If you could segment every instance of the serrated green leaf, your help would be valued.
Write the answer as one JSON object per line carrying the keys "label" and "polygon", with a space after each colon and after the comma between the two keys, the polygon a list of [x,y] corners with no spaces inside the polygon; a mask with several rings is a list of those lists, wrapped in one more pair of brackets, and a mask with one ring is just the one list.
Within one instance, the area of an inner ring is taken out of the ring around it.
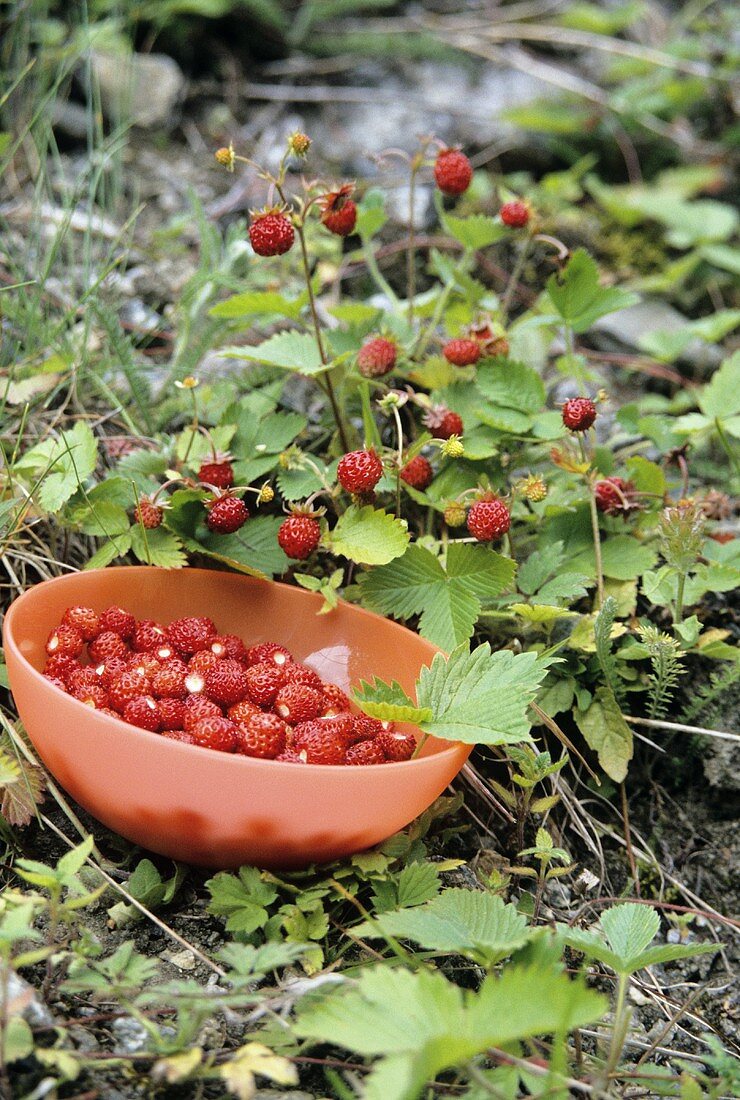
{"label": "serrated green leaf", "polygon": [[97,460],[97,440],[86,421],[80,419],[71,429],[61,432],[58,438],[47,440],[25,453],[16,465],[19,472],[32,471],[44,472],[38,496],[40,506],[52,514],[58,511],[86,481],[94,471]]}
{"label": "serrated green leaf", "polygon": [[292,300],[277,292],[267,291],[247,291],[232,296],[211,308],[209,315],[223,319],[232,319],[274,314],[296,320],[300,317],[301,312],[307,301],[306,293]]}
{"label": "serrated green leaf", "polygon": [[583,333],[601,316],[635,304],[639,301],[638,296],[616,288],[605,288],[600,285],[598,266],[592,257],[583,249],[577,249],[562,272],[551,275],[547,282],[547,289],[550,299],[563,320],[573,328],[576,333]]}
{"label": "serrated green leaf", "polygon": [[653,940],[659,931],[660,919],[656,910],[651,907],[634,903],[627,903],[614,906],[602,913],[599,922],[611,949],[624,961],[643,952]]}
{"label": "serrated green leaf", "polygon": [[573,617],[578,617],[578,613],[549,604],[536,604],[514,603],[509,606],[511,610],[524,620],[536,624],[550,624],[561,619]]}
{"label": "serrated green leaf", "polygon": [[370,716],[385,721],[408,722],[417,725],[432,718],[432,713],[428,708],[419,708],[395,680],[388,684],[376,679],[371,683],[362,681],[354,693],[355,698],[362,710]]}
{"label": "serrated green leaf", "polygon": [[608,776],[616,782],[622,782],[626,776],[629,762],[633,754],[633,734],[623,717],[618,704],[611,689],[603,686],[597,689],[594,699],[586,712],[576,709],[575,720],[588,745],[597,752],[599,763]]}
{"label": "serrated green leaf", "polygon": [[372,188],[366,192],[357,208],[356,232],[365,240],[372,238],[383,226],[387,220],[387,216],[385,212],[385,197],[383,192],[376,188]]}
{"label": "serrated green leaf", "polygon": [[140,523],[132,526],[130,531],[131,543],[131,549],[139,561],[154,566],[170,569],[178,569],[187,565],[187,556],[177,535],[163,527],[147,531]]}
{"label": "serrated green leaf", "polygon": [[125,556],[131,548],[131,539],[130,532],[126,532],[103,544],[84,565],[84,570],[103,568],[111,563],[117,558]]}
{"label": "serrated green leaf", "polygon": [[409,532],[401,522],[381,509],[375,509],[370,505],[363,506],[351,505],[342,515],[327,539],[328,544],[333,552],[361,564],[384,565],[403,554],[410,540]]}
{"label": "serrated green leaf", "polygon": [[476,384],[483,394],[496,405],[531,414],[542,411],[545,400],[545,389],[542,380],[536,371],[522,363],[507,359],[500,359],[494,362],[481,364],[476,375]]}
{"label": "serrated green leaf", "polygon": [[404,555],[388,565],[361,576],[359,582],[365,605],[380,613],[404,619],[420,614],[420,634],[448,652],[471,636],[481,609],[481,601],[497,596],[512,583],[516,566],[514,562],[489,548],[462,543],[453,543],[448,547],[446,569],[435,555],[417,544],[410,545]]}
{"label": "serrated green leaf", "polygon": [[255,867],[243,866],[236,875],[223,871],[204,883],[212,896],[208,908],[210,912],[227,918],[226,926],[228,930],[246,933],[254,932],[265,924],[269,916],[267,908],[278,896],[277,891],[271,883],[263,881],[259,871]]}
{"label": "serrated green leaf", "polygon": [[499,219],[480,214],[476,214],[463,218],[445,214],[442,219],[443,228],[466,248],[475,250],[484,248],[507,236],[508,230]]}
{"label": "serrated green leaf", "polygon": [[257,362],[309,376],[317,375],[329,369],[331,365],[324,364],[319,354],[315,337],[309,334],[292,330],[276,334],[258,346],[229,347],[222,349],[221,353],[224,357]]}
{"label": "serrated green leaf", "polygon": [[440,888],[440,877],[438,868],[431,862],[415,862],[409,864],[402,869],[396,881],[397,899],[398,907],[403,910],[410,907],[419,906],[437,896]]}
{"label": "serrated green leaf", "polygon": [[726,418],[740,413],[740,352],[736,352],[733,356],[725,360],[701,392],[699,399],[699,404],[702,411],[709,418]]}
{"label": "serrated green leaf", "polygon": [[492,653],[487,642],[470,653],[463,645],[452,653],[448,660],[438,653],[431,665],[421,670],[417,691],[418,705],[431,708],[433,719],[420,727],[426,732],[443,739],[468,743],[497,744],[531,740],[529,732],[531,726],[526,713],[547,670],[532,652],[515,655],[508,649]]}
{"label": "serrated green leaf", "polygon": [[486,966],[491,966],[519,950],[527,941],[531,934],[525,917],[519,913],[514,905],[505,903],[499,896],[470,890],[453,888],[443,891],[439,896],[416,908],[383,913],[354,930],[361,936],[372,938],[385,934],[412,941],[427,949],[465,955]]}

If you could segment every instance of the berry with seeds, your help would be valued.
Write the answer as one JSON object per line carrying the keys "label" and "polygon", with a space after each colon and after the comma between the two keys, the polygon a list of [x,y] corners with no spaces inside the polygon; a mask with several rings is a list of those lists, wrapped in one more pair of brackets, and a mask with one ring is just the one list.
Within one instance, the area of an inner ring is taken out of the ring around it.
{"label": "berry with seeds", "polygon": [[283,646],[277,643],[271,642],[265,642],[253,645],[247,649],[246,658],[246,663],[251,666],[265,662],[271,662],[281,667],[283,667],[292,662],[292,656],[288,650]]}
{"label": "berry with seeds", "polygon": [[216,626],[210,618],[191,616],[174,620],[167,629],[169,638],[179,652],[189,656],[208,648],[213,638],[217,636]]}
{"label": "berry with seeds", "polygon": [[125,706],[123,712],[123,718],[128,723],[156,733],[161,727],[161,713],[157,701],[152,697],[147,695],[133,698]]}
{"label": "berry with seeds", "polygon": [[421,455],[417,455],[403,466],[399,473],[400,478],[407,484],[420,491],[423,491],[430,485],[434,475],[433,469],[428,459]]}
{"label": "berry with seeds", "polygon": [[131,639],[136,627],[136,619],[131,613],[118,606],[113,605],[104,610],[99,617],[100,632],[110,631],[117,634],[125,640]]}
{"label": "berry with seeds", "polygon": [[105,708],[109,708],[109,696],[102,684],[99,681],[97,684],[87,685],[82,685],[70,692],[74,698],[95,709]]}
{"label": "berry with seeds", "polygon": [[52,675],[44,671],[43,675],[50,684],[67,694],[67,687],[64,681],[60,678]]}
{"label": "berry with seeds", "polygon": [[312,764],[340,765],[346,762],[346,744],[331,728],[323,728],[319,722],[305,724],[300,742],[296,747],[307,763]]}
{"label": "berry with seeds", "polygon": [[351,708],[351,702],[349,698],[342,690],[339,686],[331,683],[324,683],[323,690],[327,706],[324,713],[330,715],[334,715],[338,713],[349,712]]}
{"label": "berry with seeds", "polygon": [[143,653],[153,652],[167,642],[167,631],[163,626],[152,620],[141,620],[137,625],[132,641],[132,647],[136,652]]}
{"label": "berry with seeds", "polygon": [[479,541],[490,541],[500,538],[509,530],[511,518],[509,510],[503,502],[497,498],[478,500],[470,508],[467,518],[467,527],[471,534]]}
{"label": "berry with seeds", "polygon": [[76,658],[81,654],[84,644],[82,636],[78,630],[65,624],[61,624],[51,632],[46,643],[46,651],[49,656],[60,655]]}
{"label": "berry with seeds", "polygon": [[185,712],[183,720],[183,728],[189,731],[202,719],[214,717],[223,717],[223,712],[217,704],[203,695],[191,695],[185,701]]}
{"label": "berry with seeds", "polygon": [[347,750],[345,763],[348,765],[372,765],[381,764],[386,762],[386,757],[381,744],[375,740],[366,740],[350,746]]}
{"label": "berry with seeds", "polygon": [[460,415],[452,411],[443,405],[437,405],[428,411],[424,418],[424,424],[430,431],[433,438],[447,440],[452,436],[461,436],[463,432],[463,421]]}
{"label": "berry with seeds", "polygon": [[365,343],[358,352],[357,363],[360,374],[367,378],[381,377],[392,371],[396,366],[398,350],[397,344],[392,340],[382,337],[374,337]]}
{"label": "berry with seeds", "polygon": [[410,733],[392,728],[380,733],[375,742],[382,750],[387,760],[397,762],[409,760],[416,749],[416,741]]}
{"label": "berry with seeds", "polygon": [[346,748],[352,742],[352,716],[348,713],[343,713],[338,715],[329,717],[321,717],[315,720],[300,723],[294,727],[288,739],[290,747],[299,750],[303,748],[305,739],[318,730],[340,743]]}
{"label": "berry with seeds", "polygon": [[127,658],[114,656],[97,665],[95,670],[104,686],[108,689],[115,678],[122,672],[128,668],[128,662]]}
{"label": "berry with seeds", "polygon": [[369,492],[373,490],[382,476],[383,470],[382,463],[375,451],[371,450],[361,450],[347,453],[340,459],[337,469],[337,477],[342,487],[348,492],[354,494]]}
{"label": "berry with seeds", "polygon": [[306,560],[319,544],[322,531],[318,522],[312,515],[296,513],[287,517],[282,523],[278,531],[277,538],[279,545],[288,557],[299,560]]}
{"label": "berry with seeds", "polygon": [[285,680],[286,684],[303,684],[316,690],[323,694],[324,690],[324,686],[319,676],[310,668],[302,664],[293,662],[290,662],[284,665]]}
{"label": "berry with seeds", "polygon": [[164,515],[164,510],[162,506],[156,502],[152,497],[144,496],[139,501],[135,510],[135,515],[136,521],[142,525],[145,529],[153,530],[159,528],[162,523]]}
{"label": "berry with seeds", "polygon": [[59,679],[66,684],[70,676],[76,669],[80,667],[76,659],[66,654],[54,654],[47,658],[44,668],[44,675],[53,678]]}
{"label": "berry with seeds", "polygon": [[634,499],[635,487],[633,483],[619,477],[615,476],[606,478],[597,482],[594,487],[594,494],[596,505],[599,511],[609,515],[616,515],[621,514],[625,516],[631,511],[638,507]]}
{"label": "berry with seeds", "polygon": [[375,738],[386,729],[382,721],[362,713],[352,715],[351,743],[354,744],[364,741],[370,740]]}
{"label": "berry with seeds", "polygon": [[151,690],[150,680],[146,676],[128,669],[126,669],[114,678],[108,688],[111,706],[118,711],[122,712],[128,702],[140,696],[149,694]]}
{"label": "berry with seeds", "polygon": [[596,418],[597,412],[594,402],[587,398],[573,398],[564,403],[562,409],[562,417],[564,425],[570,430],[576,432],[585,432],[592,426]]}
{"label": "berry with seeds", "polygon": [[198,472],[198,478],[200,482],[222,489],[230,489],[234,483],[234,472],[231,457],[226,455],[215,454],[212,458],[201,463]]}
{"label": "berry with seeds", "polygon": [[187,693],[185,683],[188,673],[188,668],[183,662],[176,658],[168,661],[155,673],[152,679],[152,687],[154,694],[160,698],[175,698],[184,699]]}
{"label": "berry with seeds", "polygon": [[270,661],[265,661],[248,668],[245,675],[248,696],[252,702],[260,706],[270,706],[274,703],[277,693],[284,683],[284,673],[281,667]]}
{"label": "berry with seeds", "polygon": [[465,506],[459,501],[450,501],[446,506],[443,514],[444,520],[448,527],[454,528],[462,526],[465,523],[467,514]]}
{"label": "berry with seeds", "polygon": [[266,759],[273,759],[282,753],[286,746],[286,725],[280,718],[273,714],[258,712],[236,727],[237,746],[236,752],[246,755]]}
{"label": "berry with seeds", "polygon": [[255,715],[264,713],[259,707],[248,699],[244,699],[228,709],[227,716],[233,721],[239,725],[241,725],[248,721]]}
{"label": "berry with seeds", "polygon": [[100,622],[97,613],[91,608],[80,606],[75,606],[67,609],[64,613],[62,620],[62,624],[77,630],[85,642],[93,640],[98,634],[100,630]]}
{"label": "berry with seeds", "polygon": [[242,639],[232,633],[227,635],[218,635],[210,641],[208,650],[203,652],[210,652],[219,658],[226,657],[246,664],[247,651]]}
{"label": "berry with seeds", "polygon": [[345,183],[335,190],[328,192],[319,198],[319,203],[321,210],[321,222],[329,231],[342,237],[348,236],[354,230],[357,218],[357,207],[351,196],[354,190],[354,183]]}
{"label": "berry with seeds", "polygon": [[317,718],[322,714],[325,702],[323,693],[316,690],[304,684],[288,683],[280,688],[275,698],[274,707],[275,712],[284,720],[293,725]]}
{"label": "berry with seeds", "polygon": [[450,340],[443,346],[442,351],[448,362],[457,367],[464,367],[476,364],[481,357],[482,351],[480,343],[474,339],[462,337]]}
{"label": "berry with seeds", "polygon": [[240,529],[248,519],[250,514],[243,500],[232,495],[225,494],[206,502],[207,514],[206,523],[211,532],[219,534],[231,534]]}
{"label": "berry with seeds", "polygon": [[248,231],[251,245],[256,254],[263,257],[271,257],[281,255],[290,250],[294,242],[295,234],[293,224],[283,211],[277,208],[273,208],[253,213],[253,218]]}
{"label": "berry with seeds", "polygon": [[100,678],[97,673],[95,668],[89,666],[85,667],[79,667],[72,671],[67,680],[67,685],[73,694],[80,690],[91,687],[103,686]]}
{"label": "berry with seeds", "polygon": [[222,752],[234,752],[238,744],[238,730],[235,724],[225,717],[201,717],[188,731],[196,745]]}
{"label": "berry with seeds", "polygon": [[163,728],[169,731],[180,730],[184,729],[184,723],[187,710],[185,703],[181,698],[160,698],[158,702],[162,724]]}
{"label": "berry with seeds", "polygon": [[512,201],[503,204],[500,209],[500,217],[504,225],[513,228],[522,228],[526,226],[530,219],[530,209],[527,203],[520,201]]}
{"label": "berry with seeds", "polygon": [[186,731],[177,727],[173,727],[168,729],[163,729],[161,733],[162,737],[187,744],[196,744],[196,743],[192,735]]}
{"label": "berry with seeds", "polygon": [[188,672],[204,676],[208,669],[219,663],[222,658],[213,652],[210,648],[195,653],[187,662]]}
{"label": "berry with seeds", "polygon": [[291,749],[286,748],[282,753],[275,757],[275,761],[292,763],[305,764],[306,760],[298,753]]}
{"label": "berry with seeds", "polygon": [[467,190],[472,180],[473,172],[471,163],[467,156],[458,149],[452,148],[445,148],[438,153],[434,167],[434,176],[438,187],[447,196],[458,196]]}
{"label": "berry with seeds", "polygon": [[139,675],[143,675],[150,679],[159,671],[161,667],[160,663],[152,653],[139,653],[131,656],[127,663],[127,669]]}
{"label": "berry with seeds", "polygon": [[222,659],[205,672],[205,691],[208,697],[225,706],[231,706],[240,702],[246,697],[248,688],[248,673],[242,663],[229,659]]}
{"label": "berry with seeds", "polygon": [[127,659],[130,655],[130,650],[126,643],[119,634],[111,630],[104,630],[93,640],[88,644],[88,652],[91,659],[96,664],[107,663],[114,659]]}

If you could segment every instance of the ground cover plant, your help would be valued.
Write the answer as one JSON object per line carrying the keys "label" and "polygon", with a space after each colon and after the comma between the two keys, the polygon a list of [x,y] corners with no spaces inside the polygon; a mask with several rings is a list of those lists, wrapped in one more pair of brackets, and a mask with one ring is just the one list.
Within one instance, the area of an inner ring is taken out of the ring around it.
{"label": "ground cover plant", "polygon": [[[64,97],[89,34],[174,33],[192,18],[221,19],[232,5],[173,5],[169,22],[146,7],[75,28],[80,38],[52,72],[37,64],[39,40],[61,51],[56,8],[23,16],[4,48],[16,69],[3,97],[7,248],[2,251],[0,546],[4,606],[30,584],[65,571],[136,563],[179,570],[197,564],[295,584],[321,595],[320,614],[330,617],[340,598],[401,622],[441,649],[410,693],[378,678],[354,685],[354,705],[377,723],[409,722],[426,735],[477,745],[455,788],[400,834],[348,860],[299,872],[196,870],[138,850],[74,807],[37,759],[6,692],[0,712],[3,865],[0,901],[0,1092],[9,1096],[315,1096],[407,1100],[423,1097],[730,1097],[740,1090],[733,969],[738,964],[732,819],[736,804],[738,624],[733,600],[740,578],[734,497],[740,479],[735,212],[728,199],[723,59],[702,86],[709,41],[717,51],[723,24],[702,11],[673,24],[662,55],[649,57],[627,36],[637,13],[575,4],[562,15],[555,41],[616,50],[605,93],[594,119],[571,81],[564,100],[519,109],[519,124],[556,134],[548,167],[499,166],[431,133],[382,152],[371,179],[330,172],[333,151],[281,117],[271,145],[230,136],[197,144],[199,182],[249,196],[249,217],[209,215],[192,187],[188,210],[153,228],[143,253],[119,120],[102,128],[91,78],[83,176],[71,181],[49,117]],[[155,322],[121,312],[116,282],[125,269],[197,256]],[[640,334],[632,352],[604,350],[600,335],[661,295],[675,311]],[[425,14],[418,49],[473,50],[461,16]],[[324,52],[332,6],[303,5],[288,46]],[[135,140],[171,175],[176,144],[145,132]],[[677,119],[698,136],[688,165],[676,163]],[[677,72],[708,93],[693,115]],[[278,4],[249,7],[286,34]],[[353,26],[337,6],[343,49],[356,49]],[[79,685],[87,705],[108,705],[88,682]],[[627,162],[627,178],[611,169],[615,146]],[[689,25],[705,53],[686,46]]]}

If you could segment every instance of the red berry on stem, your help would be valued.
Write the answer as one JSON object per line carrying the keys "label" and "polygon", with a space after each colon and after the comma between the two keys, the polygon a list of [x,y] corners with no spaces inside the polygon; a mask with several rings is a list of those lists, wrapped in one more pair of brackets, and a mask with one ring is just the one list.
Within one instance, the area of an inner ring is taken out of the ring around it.
{"label": "red berry on stem", "polygon": [[319,544],[321,534],[320,526],[316,519],[309,515],[296,513],[287,517],[280,526],[277,536],[278,543],[288,557],[300,560],[306,560]]}
{"label": "red berry on stem", "polygon": [[294,242],[295,234],[294,228],[292,223],[285,213],[277,209],[272,209],[255,213],[249,228],[249,236],[252,247],[256,254],[265,257],[281,255],[289,251]]}
{"label": "red berry on stem", "polygon": [[354,184],[346,183],[337,189],[326,193],[318,200],[322,211],[321,216],[322,223],[330,232],[343,237],[349,235],[355,227],[357,216],[357,207],[351,196],[354,190]]}
{"label": "red berry on stem", "polygon": [[374,450],[360,450],[347,453],[340,459],[337,469],[337,477],[344,490],[354,494],[371,492],[382,477],[383,469],[381,461]]}
{"label": "red berry on stem", "polygon": [[393,341],[384,337],[374,337],[366,342],[358,351],[357,362],[359,371],[364,377],[368,378],[384,376],[393,370],[396,366],[398,350],[397,344]]}
{"label": "red berry on stem", "polygon": [[229,495],[223,495],[205,504],[208,512],[206,522],[208,527],[213,533],[224,534],[232,534],[241,528],[249,517],[249,512],[243,500],[237,497]]}
{"label": "red berry on stem", "polygon": [[528,205],[521,201],[511,201],[502,205],[500,209],[500,216],[502,221],[506,226],[514,228],[522,228],[528,224],[530,217],[530,210]]}
{"label": "red berry on stem", "polygon": [[438,187],[445,194],[451,196],[457,196],[466,191],[472,181],[473,171],[471,163],[467,156],[458,149],[449,148],[441,150],[437,156],[434,167],[434,176]]}
{"label": "red berry on stem", "polygon": [[462,436],[464,428],[463,421],[460,415],[441,405],[434,407],[427,412],[424,418],[424,423],[434,438],[446,440],[454,435]]}
{"label": "red berry on stem", "polygon": [[164,515],[164,510],[162,506],[158,504],[150,497],[142,497],[138,503],[135,512],[136,521],[140,523],[146,529],[156,529],[160,527],[162,523]]}
{"label": "red berry on stem", "polygon": [[434,474],[433,469],[429,461],[423,455],[417,455],[402,467],[399,474],[400,478],[406,483],[417,490],[422,491],[428,487],[433,479]]}
{"label": "red berry on stem", "polygon": [[511,518],[509,510],[501,500],[495,498],[476,501],[470,508],[467,518],[467,527],[471,534],[479,541],[491,541],[499,538],[509,530]]}
{"label": "red berry on stem", "polygon": [[576,432],[584,432],[592,426],[597,416],[597,412],[594,402],[587,398],[573,398],[564,403],[562,409],[562,417],[564,425],[570,430]]}
{"label": "red berry on stem", "polygon": [[477,340],[469,338],[457,338],[447,342],[442,349],[444,357],[454,366],[462,367],[472,365],[478,362],[482,353],[481,345]]}
{"label": "red berry on stem", "polygon": [[216,455],[212,458],[201,463],[198,472],[198,481],[223,489],[231,488],[234,483],[234,472],[232,463],[229,457]]}
{"label": "red berry on stem", "polygon": [[626,514],[638,506],[634,503],[634,484],[619,477],[615,476],[606,478],[597,482],[594,487],[594,494],[597,507],[601,512],[609,515]]}

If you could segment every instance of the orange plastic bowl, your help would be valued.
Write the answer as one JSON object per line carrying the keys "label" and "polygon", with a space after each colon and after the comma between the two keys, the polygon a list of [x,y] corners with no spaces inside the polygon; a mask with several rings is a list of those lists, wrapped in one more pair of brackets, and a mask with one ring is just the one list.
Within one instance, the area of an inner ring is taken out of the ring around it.
{"label": "orange plastic bowl", "polygon": [[226,754],[170,740],[104,715],[57,690],[42,675],[46,639],[69,605],[86,605],[99,610],[116,603],[137,615],[166,623],[186,615],[209,615],[222,632],[237,633],[248,642],[278,640],[323,677],[346,690],[367,678],[395,679],[411,691],[421,667],[430,662],[437,649],[407,629],[343,602],[328,615],[317,615],[322,598],[301,589],[235,574],[196,569],[166,570],[149,567],[122,567],[73,574],[38,584],[13,602],[4,620],[3,637],[9,678],[21,720],[48,770],[78,803],[113,831],[155,852],[201,866],[231,868],[246,863],[285,869],[338,858],[375,845],[409,823],[441,793],[465,763],[471,747],[428,739],[419,758],[407,762],[363,767],[292,764]]}

